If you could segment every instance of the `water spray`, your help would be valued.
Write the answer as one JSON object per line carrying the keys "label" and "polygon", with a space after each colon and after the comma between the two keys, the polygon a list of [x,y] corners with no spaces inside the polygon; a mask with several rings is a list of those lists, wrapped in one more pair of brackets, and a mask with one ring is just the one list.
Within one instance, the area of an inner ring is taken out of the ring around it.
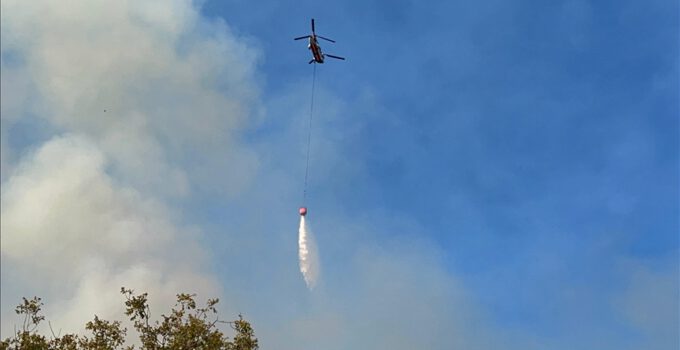
{"label": "water spray", "polygon": [[300,270],[307,286],[311,291],[315,286],[319,276],[320,269],[319,265],[318,252],[313,235],[306,222],[305,215],[301,214],[300,218],[299,235],[299,260]]}

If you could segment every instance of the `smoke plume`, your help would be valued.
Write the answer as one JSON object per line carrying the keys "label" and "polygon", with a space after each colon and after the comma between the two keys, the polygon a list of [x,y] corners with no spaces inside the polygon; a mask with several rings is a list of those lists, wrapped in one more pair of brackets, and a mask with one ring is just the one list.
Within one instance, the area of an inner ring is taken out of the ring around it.
{"label": "smoke plume", "polygon": [[318,280],[319,274],[319,265],[318,252],[312,232],[307,226],[305,216],[300,215],[299,238],[299,258],[300,270],[309,289],[313,289]]}
{"label": "smoke plume", "polygon": [[188,292],[210,297],[222,297],[218,278],[208,269],[211,250],[199,244],[204,231],[197,225],[187,223],[177,206],[206,192],[227,197],[246,190],[257,169],[258,157],[233,136],[258,115],[259,91],[255,77],[259,51],[233,32],[223,20],[202,17],[197,1],[187,0],[164,2],[113,1],[72,1],[66,2],[1,0],[0,5],[0,86],[1,191],[0,250],[0,339],[13,334],[16,317],[13,306],[23,296],[39,295],[46,302],[45,313],[56,328],[73,333],[95,314],[104,319],[118,319],[122,313],[120,286],[150,293],[151,310],[162,310],[175,301],[175,293]]}

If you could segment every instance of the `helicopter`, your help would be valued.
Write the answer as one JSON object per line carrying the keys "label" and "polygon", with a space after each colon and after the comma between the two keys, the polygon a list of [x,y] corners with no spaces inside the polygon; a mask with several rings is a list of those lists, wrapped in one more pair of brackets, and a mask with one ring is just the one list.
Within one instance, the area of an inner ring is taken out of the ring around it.
{"label": "helicopter", "polygon": [[309,64],[314,63],[319,63],[323,64],[325,57],[329,57],[340,60],[345,60],[345,58],[329,54],[324,54],[322,51],[317,39],[318,38],[334,43],[336,42],[331,39],[315,34],[315,23],[313,17],[311,20],[311,25],[312,31],[311,35],[302,36],[300,37],[294,38],[294,40],[299,40],[309,38],[309,43],[308,47],[312,52],[313,58],[309,62]]}

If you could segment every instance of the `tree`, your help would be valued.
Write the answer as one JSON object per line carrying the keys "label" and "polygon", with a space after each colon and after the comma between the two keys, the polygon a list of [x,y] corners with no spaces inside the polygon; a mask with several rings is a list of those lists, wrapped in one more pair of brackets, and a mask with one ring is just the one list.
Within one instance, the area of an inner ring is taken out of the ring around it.
{"label": "tree", "polygon": [[[244,320],[241,314],[236,321],[225,322],[218,319],[216,306],[219,299],[209,299],[204,307],[198,307],[192,294],[178,294],[175,306],[168,315],[161,315],[162,320],[152,321],[146,293],[137,295],[130,289],[120,288],[125,298],[126,314],[132,322],[139,336],[139,350],[257,350],[259,346],[250,323]],[[38,333],[36,328],[46,319],[41,313],[43,303],[39,297],[29,299],[23,298],[23,302],[15,310],[18,315],[23,316],[23,323],[21,328],[15,335],[0,342],[0,350],[97,350],[136,349],[134,345],[125,346],[127,329],[121,326],[121,322],[103,320],[95,315],[93,320],[87,323],[84,328],[90,333],[86,335],[67,334],[63,336],[52,335],[50,339]],[[229,324],[235,333],[233,341],[229,340],[219,328],[217,324]]]}

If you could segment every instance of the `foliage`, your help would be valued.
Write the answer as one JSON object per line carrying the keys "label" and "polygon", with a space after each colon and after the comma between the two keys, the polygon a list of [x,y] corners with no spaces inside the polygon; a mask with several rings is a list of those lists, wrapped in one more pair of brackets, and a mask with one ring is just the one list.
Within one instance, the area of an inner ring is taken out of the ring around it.
{"label": "foliage", "polygon": [[[45,318],[41,313],[43,302],[37,297],[30,299],[23,298],[23,302],[15,310],[17,314],[23,316],[23,324],[13,337],[0,341],[0,350],[114,350],[118,349],[163,350],[255,350],[259,348],[258,341],[250,324],[240,314],[238,320],[231,322],[219,321],[216,306],[219,299],[209,299],[204,307],[198,307],[193,294],[178,294],[175,306],[168,315],[161,315],[162,320],[152,321],[146,293],[135,295],[132,290],[121,288],[121,292],[125,298],[126,316],[132,321],[139,338],[139,344],[126,346],[127,329],[123,327],[120,321],[112,321],[103,320],[96,316],[85,325],[86,335],[67,334],[62,336],[52,335],[50,339],[38,333],[38,327]],[[231,342],[219,328],[217,324],[229,324],[234,332],[234,338]]]}

